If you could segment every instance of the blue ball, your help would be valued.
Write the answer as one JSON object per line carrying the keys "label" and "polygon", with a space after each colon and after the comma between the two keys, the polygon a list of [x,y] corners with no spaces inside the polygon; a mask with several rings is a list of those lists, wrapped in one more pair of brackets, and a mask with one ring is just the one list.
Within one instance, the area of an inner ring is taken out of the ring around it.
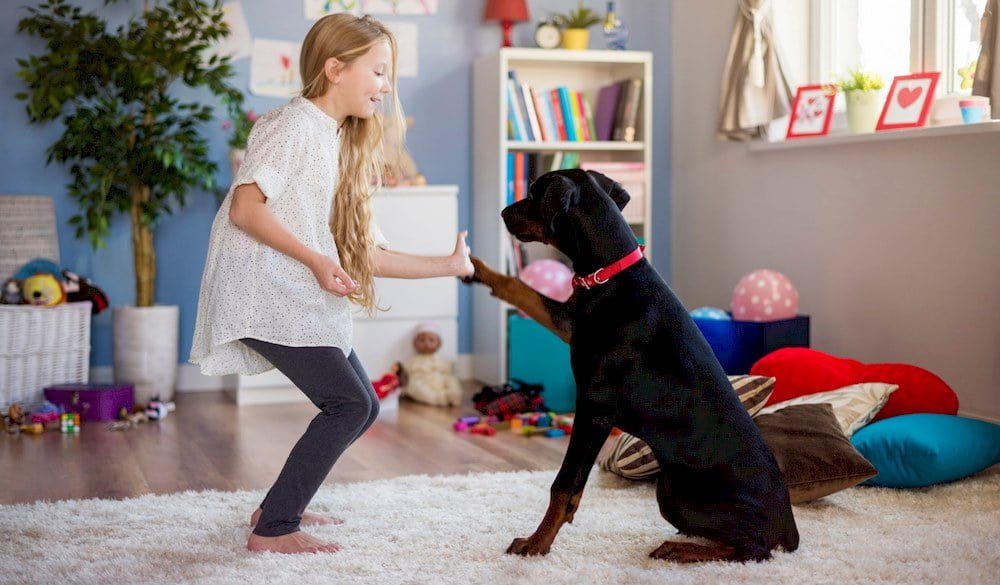
{"label": "blue ball", "polygon": [[711,320],[732,320],[731,315],[723,309],[715,307],[700,307],[691,311],[691,318]]}

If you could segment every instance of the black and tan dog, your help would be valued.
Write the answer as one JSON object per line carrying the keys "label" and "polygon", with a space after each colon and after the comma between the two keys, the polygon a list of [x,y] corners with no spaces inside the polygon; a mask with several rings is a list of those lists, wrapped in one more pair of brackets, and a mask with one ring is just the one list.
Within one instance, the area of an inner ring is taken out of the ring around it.
{"label": "black and tan dog", "polygon": [[648,443],[662,468],[656,491],[661,515],[683,534],[710,539],[711,544],[667,540],[649,556],[683,562],[765,560],[778,545],[788,552],[797,549],[799,539],[786,486],[775,458],[736,395],[716,357],[679,300],[640,253],[635,236],[620,212],[630,198],[620,185],[597,172],[570,170],[547,173],[532,184],[527,198],[504,209],[502,215],[508,231],[522,241],[541,241],[557,248],[572,259],[577,289],[565,304],[542,297],[515,278],[497,274],[475,258],[476,271],[471,280],[486,284],[496,296],[518,307],[569,342],[572,368],[578,392],[574,427],[564,460],[551,489],[550,503],[541,524],[530,537],[515,539],[506,552],[523,555],[546,554],[563,523],[572,521],[592,466],[615,425]]}

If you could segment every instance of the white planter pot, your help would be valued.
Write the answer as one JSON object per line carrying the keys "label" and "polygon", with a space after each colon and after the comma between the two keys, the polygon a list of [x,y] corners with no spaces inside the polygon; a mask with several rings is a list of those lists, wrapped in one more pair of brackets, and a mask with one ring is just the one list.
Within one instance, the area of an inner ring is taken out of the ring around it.
{"label": "white planter pot", "polygon": [[854,90],[846,93],[848,127],[851,133],[857,134],[874,133],[883,106],[882,90]]}
{"label": "white planter pot", "polygon": [[173,399],[178,367],[178,348],[179,306],[173,305],[148,307],[116,306],[112,311],[113,353],[114,379],[116,383],[132,383],[135,387],[135,402],[146,403],[156,396],[165,401]]}

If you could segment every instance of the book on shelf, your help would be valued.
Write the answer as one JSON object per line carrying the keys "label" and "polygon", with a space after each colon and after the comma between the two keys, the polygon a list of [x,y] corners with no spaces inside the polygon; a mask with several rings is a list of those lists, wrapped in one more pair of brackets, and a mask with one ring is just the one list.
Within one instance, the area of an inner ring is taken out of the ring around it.
{"label": "book on shelf", "polygon": [[636,127],[643,82],[642,78],[631,78],[622,82],[622,87],[620,91],[618,109],[617,107],[613,139],[629,142],[635,141],[637,137]]}
{"label": "book on shelf", "polygon": [[630,196],[630,201],[623,211],[624,218],[633,223],[639,223],[644,221],[645,207],[645,201],[647,197],[646,186],[648,178],[644,162],[622,161],[585,161],[579,164],[581,169],[599,172],[619,183]]}
{"label": "book on shelf", "polygon": [[599,88],[594,120],[596,128],[596,140],[607,141],[612,140],[617,106],[621,87],[620,83],[613,83]]}
{"label": "book on shelf", "polygon": [[567,137],[566,141],[579,141],[576,130],[576,124],[572,109],[572,103],[570,97],[569,89],[565,86],[560,86],[554,90],[558,97],[558,102],[561,109],[565,125]]}
{"label": "book on shelf", "polygon": [[519,103],[513,80],[508,79],[506,86],[508,117],[509,139],[517,141],[522,141],[527,140],[526,130],[524,120],[521,114]]}

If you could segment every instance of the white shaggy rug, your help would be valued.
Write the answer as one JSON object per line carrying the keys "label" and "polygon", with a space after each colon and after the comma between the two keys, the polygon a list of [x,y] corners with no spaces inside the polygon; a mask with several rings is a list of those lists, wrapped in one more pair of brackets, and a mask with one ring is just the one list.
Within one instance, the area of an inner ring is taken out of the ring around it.
{"label": "white shaggy rug", "polygon": [[317,555],[252,554],[243,549],[248,532],[245,522],[262,492],[192,492],[118,500],[82,500],[0,507],[0,583],[290,583],[299,584],[360,583],[555,584],[602,583],[758,583],[766,585],[816,583],[995,583],[1000,571],[1000,466],[971,479],[926,490],[901,491],[878,488],[853,488],[819,501],[794,507],[802,544],[795,554],[777,553],[769,563],[677,565],[649,559],[646,554],[674,532],[658,514],[652,485],[627,482],[595,471],[573,524],[563,527],[548,557],[527,559],[502,554],[514,536],[528,536],[542,517],[554,471],[501,473],[435,477],[417,476],[348,485],[323,486],[310,509],[334,514],[347,519],[346,525],[313,529],[315,534],[345,546],[341,553]]}

